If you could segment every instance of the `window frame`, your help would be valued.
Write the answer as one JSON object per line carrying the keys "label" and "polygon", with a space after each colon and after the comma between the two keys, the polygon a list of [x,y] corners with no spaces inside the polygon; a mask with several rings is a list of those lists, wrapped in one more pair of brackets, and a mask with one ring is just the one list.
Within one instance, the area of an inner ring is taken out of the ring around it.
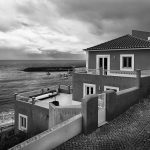
{"label": "window frame", "polygon": [[[18,122],[19,126],[18,124],[19,130],[23,131],[27,131],[28,125],[28,116],[24,115],[19,113],[19,121]],[[21,117],[25,119],[26,119],[26,127],[22,126],[21,121]]]}
{"label": "window frame", "polygon": [[112,90],[117,90],[115,91],[119,92],[119,87],[108,86],[104,86],[104,91],[108,90],[106,89],[108,88]]}
{"label": "window frame", "polygon": [[[86,91],[86,88],[89,87],[89,93],[91,93],[91,86],[93,89],[93,94],[97,94],[96,93],[96,85],[94,84],[83,83],[83,98],[84,96],[88,96],[86,93],[87,89]],[[92,94],[88,94],[91,95],[92,95]]]}
{"label": "window frame", "polygon": [[[120,70],[123,71],[134,71],[134,54],[121,54],[120,57]],[[131,67],[123,67],[123,58],[126,57],[131,57]]]}

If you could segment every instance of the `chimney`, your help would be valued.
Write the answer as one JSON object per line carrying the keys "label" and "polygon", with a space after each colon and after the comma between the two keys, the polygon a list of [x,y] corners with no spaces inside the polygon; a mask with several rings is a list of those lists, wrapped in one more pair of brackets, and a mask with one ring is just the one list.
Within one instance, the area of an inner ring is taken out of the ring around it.
{"label": "chimney", "polygon": [[145,31],[133,30],[132,31],[132,36],[146,40],[150,40],[150,32]]}

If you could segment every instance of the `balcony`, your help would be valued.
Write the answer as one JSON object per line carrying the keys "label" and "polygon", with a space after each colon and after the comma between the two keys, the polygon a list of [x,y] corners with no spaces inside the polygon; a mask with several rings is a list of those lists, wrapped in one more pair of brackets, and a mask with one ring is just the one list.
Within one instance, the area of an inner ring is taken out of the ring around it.
{"label": "balcony", "polygon": [[98,75],[109,76],[113,76],[128,77],[137,77],[140,72],[141,77],[150,76],[150,70],[139,70],[129,71],[113,70],[107,70],[102,68],[98,69],[94,69],[80,68],[76,68],[74,72],[80,74],[87,74]]}

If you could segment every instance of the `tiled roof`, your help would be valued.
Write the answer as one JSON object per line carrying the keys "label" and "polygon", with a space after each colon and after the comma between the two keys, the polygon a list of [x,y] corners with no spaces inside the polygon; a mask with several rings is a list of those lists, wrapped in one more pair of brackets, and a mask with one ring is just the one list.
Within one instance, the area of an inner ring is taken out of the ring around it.
{"label": "tiled roof", "polygon": [[109,50],[124,49],[144,48],[150,48],[150,42],[146,40],[135,37],[131,35],[127,34],[128,35],[125,35],[121,37],[111,40],[107,42],[105,42],[101,44],[85,49],[84,50],[86,51],[99,50],[103,51],[101,50]]}

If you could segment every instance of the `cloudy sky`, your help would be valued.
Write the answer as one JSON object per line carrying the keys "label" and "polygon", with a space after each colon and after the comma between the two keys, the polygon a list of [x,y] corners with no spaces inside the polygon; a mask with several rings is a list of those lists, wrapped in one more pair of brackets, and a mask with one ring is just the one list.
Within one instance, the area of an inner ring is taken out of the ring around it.
{"label": "cloudy sky", "polygon": [[125,34],[131,33],[131,30],[134,29],[145,30],[150,31],[150,0],[0,0],[0,59],[84,59],[85,57],[82,49],[86,48]]}

